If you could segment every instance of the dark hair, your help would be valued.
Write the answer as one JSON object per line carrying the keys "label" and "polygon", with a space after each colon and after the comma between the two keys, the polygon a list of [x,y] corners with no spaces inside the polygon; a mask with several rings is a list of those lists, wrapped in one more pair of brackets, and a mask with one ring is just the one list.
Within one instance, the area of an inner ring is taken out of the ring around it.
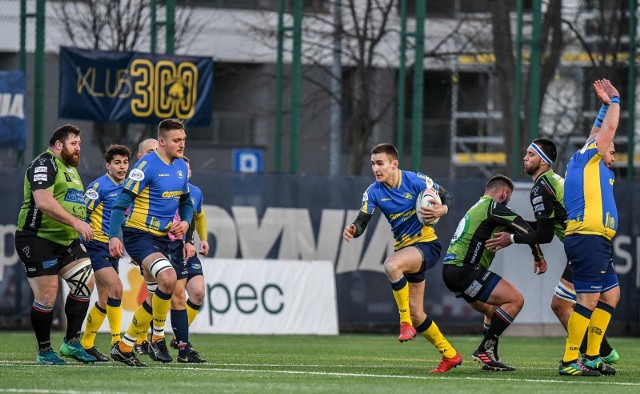
{"label": "dark hair", "polygon": [[74,125],[70,124],[66,124],[56,129],[53,134],[49,141],[49,145],[50,147],[55,145],[56,141],[59,141],[63,143],[68,139],[70,135],[77,136],[80,134],[80,128]]}
{"label": "dark hair", "polygon": [[382,143],[377,145],[372,149],[370,153],[373,154],[384,153],[390,156],[395,160],[399,159],[398,158],[398,151],[394,145],[389,143]]}
{"label": "dark hair", "polygon": [[500,174],[496,174],[490,178],[486,185],[485,190],[495,189],[500,188],[509,187],[512,192],[514,189],[514,185],[512,180],[508,177],[504,175]]}
{"label": "dark hair", "polygon": [[537,145],[548,158],[553,162],[555,162],[557,158],[557,149],[555,145],[551,140],[544,138],[537,138],[532,141],[533,144]]}
{"label": "dark hair", "polygon": [[184,130],[184,126],[183,122],[179,119],[165,119],[159,123],[158,128],[158,137],[166,137],[167,133],[172,130]]}
{"label": "dark hair", "polygon": [[112,144],[108,149],[105,154],[105,159],[106,163],[109,163],[113,160],[114,156],[118,155],[126,157],[129,159],[131,158],[131,151],[125,146],[124,145]]}

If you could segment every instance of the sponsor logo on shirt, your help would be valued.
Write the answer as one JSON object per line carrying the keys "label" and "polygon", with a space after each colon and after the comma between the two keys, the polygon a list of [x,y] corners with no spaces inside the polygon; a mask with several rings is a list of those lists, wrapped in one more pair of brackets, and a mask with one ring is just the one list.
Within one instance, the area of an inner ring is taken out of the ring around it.
{"label": "sponsor logo on shirt", "polygon": [[534,212],[540,212],[544,210],[544,205],[542,204],[538,204],[534,206]]}
{"label": "sponsor logo on shirt", "polygon": [[136,168],[131,171],[128,178],[138,182],[143,180],[145,177],[144,172],[139,169]]}
{"label": "sponsor logo on shirt", "polygon": [[539,197],[535,197],[532,201],[532,204],[537,204],[542,203],[542,198],[541,196],[537,196]]}
{"label": "sponsor logo on shirt", "polygon": [[92,188],[89,188],[85,193],[85,197],[92,200],[96,200],[99,196],[97,191]]}
{"label": "sponsor logo on shirt", "polygon": [[69,189],[66,194],[63,201],[81,204],[84,204],[84,194],[82,191],[74,189]]}
{"label": "sponsor logo on shirt", "polygon": [[46,172],[45,174],[35,174],[33,178],[34,181],[46,182],[48,179]]}
{"label": "sponsor logo on shirt", "polygon": [[42,172],[46,173],[47,171],[47,167],[45,166],[39,166],[34,168],[34,173],[42,173]]}

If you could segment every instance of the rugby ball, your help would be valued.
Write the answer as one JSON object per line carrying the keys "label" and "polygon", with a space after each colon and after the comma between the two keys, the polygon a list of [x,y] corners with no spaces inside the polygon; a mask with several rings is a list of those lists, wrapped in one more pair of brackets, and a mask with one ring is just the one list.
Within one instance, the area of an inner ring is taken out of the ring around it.
{"label": "rugby ball", "polygon": [[419,213],[421,207],[430,207],[436,204],[441,204],[441,200],[438,194],[433,188],[428,188],[420,192],[416,200],[416,215],[418,219],[423,225],[432,226],[436,224],[439,220],[439,218],[431,221],[427,221],[420,216]]}

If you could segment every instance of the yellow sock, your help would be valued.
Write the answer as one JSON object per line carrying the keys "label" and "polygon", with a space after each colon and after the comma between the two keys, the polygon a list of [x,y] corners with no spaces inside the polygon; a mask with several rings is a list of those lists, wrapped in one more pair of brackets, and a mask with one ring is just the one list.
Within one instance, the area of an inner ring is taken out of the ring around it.
{"label": "yellow sock", "polygon": [[589,317],[584,315],[590,315],[591,311],[579,304],[576,304],[576,306],[569,318],[567,328],[568,334],[565,346],[565,352],[563,358],[563,362],[567,362],[575,360],[579,357],[579,350],[585,333],[589,324]]}
{"label": "yellow sock", "polygon": [[164,330],[168,314],[169,314],[171,303],[171,295],[164,293],[157,289],[152,298],[153,324],[153,331],[152,342],[164,338]]}
{"label": "yellow sock", "polygon": [[106,316],[106,313],[98,307],[96,302],[89,312],[87,316],[84,334],[81,340],[81,344],[84,348],[88,349],[94,346],[96,336],[99,329],[103,323]]}
{"label": "yellow sock", "polygon": [[611,313],[599,307],[596,307],[593,312],[590,319],[588,329],[587,349],[585,353],[589,356],[596,356],[600,354],[600,348],[604,334],[608,326],[611,319]]}
{"label": "yellow sock", "polygon": [[432,321],[431,325],[423,332],[420,334],[427,339],[444,357],[449,358],[453,358],[458,353],[451,345],[441,332],[435,322]]}
{"label": "yellow sock", "polygon": [[188,323],[189,327],[195,319],[199,311],[200,306],[196,306],[199,308],[197,309],[194,308],[195,305],[189,302],[187,302],[186,311],[187,311]]}
{"label": "yellow sock", "polygon": [[[145,309],[139,313],[141,314],[139,315],[144,316],[145,321],[149,323],[144,331],[141,330],[138,335],[136,339],[136,343],[141,344],[148,340],[148,333],[153,317],[151,313],[146,309],[142,308]],[[144,304],[147,302],[143,303]]]}
{"label": "yellow sock", "polygon": [[[132,321],[123,339],[120,343],[120,349],[125,352],[129,352],[132,350],[132,346],[135,342],[134,338],[138,338],[143,332],[146,336],[147,331],[148,333],[148,328],[151,322],[152,316],[145,310],[144,305],[140,305],[134,314]],[[129,341],[128,338],[132,338]]]}
{"label": "yellow sock", "polygon": [[121,328],[122,308],[120,304],[120,300],[116,300],[118,301],[117,306],[113,305],[107,304],[106,313],[108,320],[110,329],[111,339],[111,345],[113,345],[121,340]]}
{"label": "yellow sock", "polygon": [[[407,323],[412,324],[410,312],[409,299],[409,285],[404,276],[400,281],[392,284],[393,295],[397,304],[399,312],[400,318],[400,323]],[[397,289],[395,288],[401,286],[403,287]],[[397,283],[399,286],[395,286]]]}

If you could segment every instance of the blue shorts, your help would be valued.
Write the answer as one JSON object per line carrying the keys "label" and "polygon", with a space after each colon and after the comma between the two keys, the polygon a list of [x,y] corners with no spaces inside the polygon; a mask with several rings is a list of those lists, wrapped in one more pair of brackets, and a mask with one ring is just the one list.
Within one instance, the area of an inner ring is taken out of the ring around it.
{"label": "blue shorts", "polygon": [[184,244],[182,240],[178,240],[172,241],[169,247],[170,252],[169,259],[172,265],[176,272],[177,279],[184,279],[188,277],[188,272],[187,261],[185,261],[183,256]]}
{"label": "blue shorts", "polygon": [[203,275],[202,265],[200,260],[198,259],[197,254],[187,260],[188,278],[188,279],[192,279],[191,278],[199,275]]}
{"label": "blue shorts", "polygon": [[422,256],[422,264],[420,270],[414,273],[405,273],[405,276],[408,282],[415,283],[419,283],[425,280],[426,275],[426,271],[436,265],[440,258],[442,247],[438,239],[428,242],[423,242],[411,245],[406,247],[416,247]]}
{"label": "blue shorts", "polygon": [[141,264],[145,258],[154,253],[162,253],[165,257],[169,258],[171,253],[170,246],[172,242],[167,236],[158,236],[151,234],[148,232],[128,227],[124,227],[122,231],[123,233],[123,242],[127,252],[131,257],[131,258]]}
{"label": "blue shorts", "polygon": [[576,293],[603,293],[619,285],[618,278],[613,265],[613,260],[612,243],[605,238],[597,235],[591,235],[573,234],[565,237],[564,244],[565,252],[572,268],[572,277]]}
{"label": "blue shorts", "polygon": [[89,255],[91,261],[91,265],[94,271],[97,271],[104,268],[113,268],[117,272],[119,272],[118,268],[119,266],[119,258],[115,258],[110,256],[109,249],[109,244],[107,243],[96,241],[91,241],[89,242],[85,242],[84,245]]}

